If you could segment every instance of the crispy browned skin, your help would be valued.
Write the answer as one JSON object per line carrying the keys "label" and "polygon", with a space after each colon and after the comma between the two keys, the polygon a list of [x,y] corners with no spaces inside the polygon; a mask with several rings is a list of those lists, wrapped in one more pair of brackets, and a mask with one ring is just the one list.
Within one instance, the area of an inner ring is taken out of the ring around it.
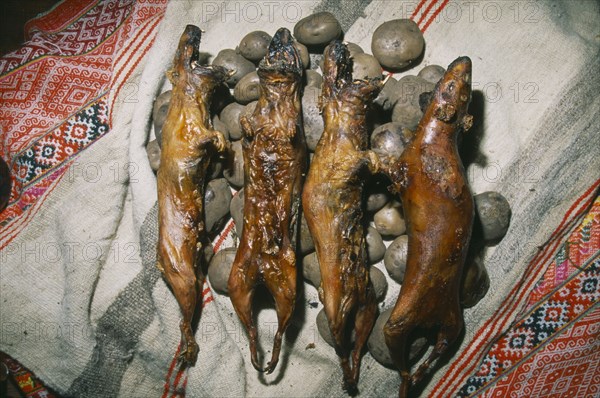
{"label": "crispy browned skin", "polygon": [[203,203],[206,171],[214,151],[222,152],[227,146],[223,133],[213,130],[209,112],[211,98],[215,89],[227,76],[225,69],[218,67],[201,67],[196,64],[201,33],[198,27],[188,25],[181,37],[172,69],[168,70],[167,75],[173,86],[172,98],[163,128],[161,162],[157,177],[159,224],[159,237],[157,254],[158,266],[173,292],[180,306],[183,318],[180,324],[182,343],[181,359],[187,364],[195,364],[198,348],[191,326],[197,304],[197,297],[202,290],[203,276],[199,264],[205,238]]}
{"label": "crispy browned skin", "polygon": [[[459,287],[472,229],[474,210],[472,195],[467,182],[465,171],[458,154],[456,141],[458,132],[470,128],[472,119],[467,110],[471,95],[471,60],[467,57],[461,57],[453,62],[434,90],[432,98],[416,131],[414,139],[406,148],[390,172],[395,190],[400,193],[407,226],[408,242],[408,254],[406,272],[398,299],[391,315],[384,328],[386,343],[401,376],[400,397],[406,397],[410,386],[421,379],[434,360],[444,353],[460,334],[464,323],[459,301]],[[431,354],[419,367],[411,377],[408,359],[407,337],[417,328],[437,331],[437,341]]]}
{"label": "crispy browned skin", "polygon": [[[257,106],[251,118],[242,117],[245,182],[244,222],[243,231],[228,283],[231,301],[249,335],[252,365],[258,370],[271,373],[277,365],[283,334],[288,325],[295,305],[296,293],[296,267],[295,244],[297,233],[297,223],[302,183],[306,160],[306,146],[302,127],[301,104],[301,87],[302,65],[289,31],[281,27],[274,36],[270,44],[268,53],[259,66],[258,72],[261,90]],[[257,330],[253,320],[252,303],[255,290],[258,284],[264,284],[274,298],[278,320],[278,327],[274,340],[271,359],[264,369],[259,365],[257,355]]]}
{"label": "crispy browned skin", "polygon": [[[321,284],[319,292],[344,374],[344,389],[353,394],[356,390],[362,352],[377,315],[376,298],[370,281],[366,259],[366,249],[362,202],[362,197],[365,173],[378,171],[379,163],[377,156],[368,149],[368,135],[366,117],[369,106],[384,84],[379,80],[352,80],[352,66],[346,46],[339,41],[334,41],[324,51],[324,80],[321,100],[325,129],[316,149],[303,191],[303,207],[308,225],[314,240],[321,273]],[[354,346],[350,341],[350,321],[355,333]],[[349,359],[352,353],[352,368]]]}

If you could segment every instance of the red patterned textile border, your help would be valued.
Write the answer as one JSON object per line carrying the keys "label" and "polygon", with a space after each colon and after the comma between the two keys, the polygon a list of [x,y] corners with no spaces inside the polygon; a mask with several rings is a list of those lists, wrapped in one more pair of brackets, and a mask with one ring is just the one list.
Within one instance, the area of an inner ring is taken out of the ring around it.
{"label": "red patterned textile border", "polygon": [[[511,293],[512,300],[508,300],[480,330],[477,336],[456,360],[444,377],[433,390],[433,394],[449,394],[461,396],[550,396],[563,393],[566,385],[578,394],[568,396],[585,396],[597,388],[600,368],[595,357],[600,345],[597,306],[600,295],[600,199],[597,195],[598,180],[585,194],[576,201],[551,239],[529,265],[521,281]],[[508,314],[520,310],[512,324],[507,324]],[[552,371],[559,381],[550,383],[548,377]]]}
{"label": "red patterned textile border", "polygon": [[1,357],[2,362],[7,366],[10,376],[16,383],[23,396],[27,398],[57,398],[56,394],[46,388],[42,382],[30,371],[15,360],[5,354],[4,353]]}
{"label": "red patterned textile border", "polygon": [[32,39],[21,48],[0,58],[0,127],[2,134],[0,141],[0,153],[9,165],[13,179],[12,189],[8,207],[0,216],[0,248],[5,247],[27,224],[48,194],[56,185],[75,157],[97,140],[110,132],[110,113],[113,103],[108,100],[117,96],[132,72],[147,53],[153,42],[166,8],[167,0],[114,0],[100,1],[66,0],[41,17],[28,22],[27,29]]}

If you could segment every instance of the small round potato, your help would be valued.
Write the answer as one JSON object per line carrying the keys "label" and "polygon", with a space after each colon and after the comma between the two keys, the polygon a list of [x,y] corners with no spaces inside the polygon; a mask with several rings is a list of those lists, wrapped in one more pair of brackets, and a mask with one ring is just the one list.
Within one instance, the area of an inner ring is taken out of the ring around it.
{"label": "small round potato", "polygon": [[295,47],[299,54],[304,69],[308,69],[310,65],[310,55],[307,47],[303,44],[297,41],[296,40],[293,44],[294,48]]}
{"label": "small round potato", "polygon": [[225,166],[226,160],[225,158],[217,157],[216,156],[211,159],[207,172],[208,180],[213,180],[222,177],[222,173]]}
{"label": "small round potato", "polygon": [[382,78],[382,70],[381,66],[375,57],[369,54],[363,53],[357,53],[353,58],[353,70],[352,75],[354,79],[363,79]]}
{"label": "small round potato", "polygon": [[228,280],[236,254],[237,248],[229,247],[221,250],[212,257],[208,269],[208,279],[213,289],[220,294],[229,295],[228,286]]}
{"label": "small round potato", "polygon": [[365,237],[366,242],[368,258],[369,263],[372,264],[379,262],[384,256],[386,249],[385,245],[381,236],[377,230],[373,227],[369,226],[367,230],[366,239]]}
{"label": "small round potato", "polygon": [[322,45],[326,44],[340,36],[342,32],[341,26],[333,14],[326,12],[320,12],[308,16],[298,21],[294,27],[294,36],[299,42],[308,46]]}
{"label": "small round potato", "polygon": [[[318,329],[320,335],[326,343],[333,347],[334,347],[334,340],[330,330],[328,320],[324,309],[321,309],[316,318],[317,329]],[[351,342],[354,342],[356,334],[354,329],[352,328],[350,339]]]}
{"label": "small round potato", "polygon": [[152,115],[155,134],[157,142],[160,148],[162,144],[162,127],[166,119],[167,114],[172,94],[172,89],[159,95],[154,102]]}
{"label": "small round potato", "polygon": [[433,91],[435,87],[435,83],[432,83],[420,77],[412,75],[408,75],[401,78],[398,82],[398,87],[399,95],[397,99],[397,104],[411,104],[418,107],[420,106],[419,99],[421,94],[427,92]]}
{"label": "small round potato", "polygon": [[463,272],[464,274],[462,282],[460,298],[461,300],[461,305],[465,308],[470,308],[477,304],[485,295],[489,289],[490,285],[490,280],[486,269],[482,259],[480,256],[476,256],[470,260],[468,259]]}
{"label": "small round potato", "polygon": [[346,46],[350,54],[350,57],[353,57],[358,54],[363,53],[364,53],[364,50],[358,44],[350,42],[348,42],[347,41]]}
{"label": "small round potato", "polygon": [[146,147],[146,151],[149,163],[151,168],[154,172],[158,171],[160,165],[161,149],[158,144],[158,140],[153,140],[148,143]]}
{"label": "small round potato", "polygon": [[231,143],[231,150],[230,154],[229,161],[226,168],[223,172],[224,176],[233,188],[240,189],[244,184],[244,162],[243,157],[242,146],[241,141],[235,141]]}
{"label": "small round potato", "polygon": [[233,196],[230,205],[230,213],[234,222],[235,226],[236,233],[238,237],[241,237],[243,228],[243,221],[244,199],[244,189],[242,188]]}
{"label": "small round potato", "polygon": [[385,206],[389,202],[390,198],[390,194],[388,189],[389,181],[387,178],[373,178],[375,179],[370,179],[366,182],[365,191],[367,196],[366,205],[366,210],[371,213],[376,212]]}
{"label": "small round potato", "polygon": [[367,198],[367,202],[366,207],[367,211],[371,212],[375,212],[379,210],[388,203],[390,199],[389,195],[384,192],[377,192],[370,194]]}
{"label": "small round potato", "polygon": [[323,79],[321,75],[317,72],[314,70],[310,70],[310,69],[305,71],[306,82],[306,86],[317,87],[315,88],[321,89],[322,83],[323,83]]}
{"label": "small round potato", "polygon": [[435,84],[416,76],[409,75],[400,79],[398,83],[398,88],[399,96],[396,104],[393,109],[392,116],[392,121],[399,123],[411,130],[416,128],[423,114],[421,109],[420,98],[421,94],[432,91],[435,87]]}
{"label": "small round potato", "polygon": [[390,122],[377,127],[373,132],[371,138],[371,147],[373,151],[379,155],[388,156],[395,159],[399,157],[410,140],[413,134],[410,130],[406,128],[399,123],[395,122]]}
{"label": "small round potato", "polygon": [[404,126],[410,130],[415,130],[417,127],[423,115],[423,113],[418,105],[416,106],[409,103],[407,104],[398,103],[393,107],[392,117],[392,121],[400,124]]}
{"label": "small round potato", "polygon": [[385,276],[382,271],[372,265],[369,270],[370,280],[373,286],[376,298],[379,302],[383,299],[387,290],[388,284]]}
{"label": "small round potato", "polygon": [[436,65],[429,65],[420,70],[417,76],[434,84],[436,84],[442,78],[446,71],[442,66]]}
{"label": "small round potato", "polygon": [[263,31],[253,31],[244,36],[241,41],[238,48],[241,55],[252,62],[258,62],[267,54],[268,48],[272,38],[269,34]]}
{"label": "small round potato", "polygon": [[400,95],[400,89],[398,80],[392,77],[389,77],[383,88],[378,95],[374,101],[375,104],[378,105],[385,111],[392,109],[397,102]]}
{"label": "small round potato", "polygon": [[409,19],[397,19],[385,22],[378,27],[373,33],[371,47],[372,52],[382,66],[396,71],[409,65],[423,53],[425,41],[422,33],[416,23]]}
{"label": "small round potato", "polygon": [[[384,366],[394,368],[394,364],[385,341],[383,329],[391,314],[394,307],[392,307],[380,313],[377,319],[367,342],[367,345],[370,353],[374,359]],[[409,356],[409,362],[415,362],[422,355],[423,355],[427,347],[427,339],[424,337],[419,337],[410,345]]]}
{"label": "small round potato", "polygon": [[406,227],[400,203],[396,201],[392,201],[387,204],[374,215],[374,219],[375,229],[383,236],[389,236],[394,237],[399,236],[405,233]]}
{"label": "small round potato", "polygon": [[489,191],[474,196],[476,211],[482,227],[483,237],[487,244],[494,244],[499,242],[505,235],[510,225],[511,213],[510,205],[504,196],[497,192]]}
{"label": "small round potato", "polygon": [[305,254],[315,250],[315,245],[312,236],[308,227],[306,219],[302,212],[300,230],[299,250],[301,254]]}
{"label": "small round potato", "polygon": [[321,115],[319,112],[318,102],[321,91],[320,88],[310,86],[306,86],[304,92],[302,99],[302,103],[304,130],[308,149],[312,152],[315,150],[319,140],[324,130],[324,123]]}
{"label": "small round potato", "polygon": [[246,75],[252,72],[256,69],[254,64],[232,49],[222,49],[217,55],[212,62],[212,65],[218,65],[236,72],[225,81],[229,87],[235,87],[238,82]]}
{"label": "small round potato", "polygon": [[234,89],[234,97],[236,101],[242,104],[247,104],[253,101],[258,100],[260,92],[260,84],[258,75],[256,71],[254,71],[244,76],[236,85]]}
{"label": "small round potato", "polygon": [[324,309],[321,309],[316,318],[317,329],[318,329],[320,335],[326,343],[333,347],[334,345],[334,340],[330,330],[328,320]]}
{"label": "small round potato", "polygon": [[[242,111],[239,116],[238,121],[244,116],[251,119],[254,112],[256,108],[257,102],[258,101],[253,101],[246,105]],[[243,136],[244,132],[242,130],[242,138]]]}
{"label": "small round potato", "polygon": [[220,120],[226,125],[229,132],[229,136],[231,140],[238,140],[242,138],[242,133],[240,124],[239,119],[241,114],[245,107],[244,105],[234,102],[227,105],[221,112],[220,116]]}
{"label": "small round potato", "polygon": [[398,283],[402,283],[405,274],[407,257],[408,241],[408,235],[401,235],[392,242],[387,249],[384,258],[384,264],[387,271],[391,278]]}
{"label": "small round potato", "polygon": [[206,231],[213,232],[215,228],[224,217],[229,213],[230,203],[232,199],[232,196],[230,188],[227,181],[223,178],[213,180],[208,183],[205,192],[205,221]]}
{"label": "small round potato", "polygon": [[311,283],[314,287],[319,288],[321,282],[320,269],[316,251],[305,256],[302,260],[302,271],[304,279]]}
{"label": "small round potato", "polygon": [[221,121],[218,115],[214,115],[212,119],[213,129],[222,133],[224,136],[226,140],[230,140],[230,136],[229,131],[227,125]]}

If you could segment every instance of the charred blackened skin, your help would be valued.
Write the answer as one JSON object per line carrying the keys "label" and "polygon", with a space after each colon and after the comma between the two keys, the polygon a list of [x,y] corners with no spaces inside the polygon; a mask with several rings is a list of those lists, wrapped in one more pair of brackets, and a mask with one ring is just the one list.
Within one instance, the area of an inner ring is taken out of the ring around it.
{"label": "charred blackened skin", "polygon": [[204,67],[197,64],[201,31],[197,26],[188,25],[181,37],[172,68],[166,73],[173,86],[172,98],[163,128],[161,162],[157,177],[159,224],[159,237],[157,253],[157,265],[171,288],[180,306],[183,318],[180,324],[182,345],[180,358],[186,365],[193,365],[197,359],[198,348],[192,329],[192,323],[204,279],[200,264],[203,248],[206,239],[203,204],[206,171],[212,156],[225,150],[226,142],[223,133],[213,130],[209,112],[211,98],[215,89],[227,78],[228,74],[224,68],[213,66]]}
{"label": "charred blackened skin", "polygon": [[[268,53],[259,65],[260,95],[256,108],[251,117],[242,117],[245,184],[244,221],[243,231],[228,283],[231,301],[249,336],[252,365],[259,371],[270,373],[275,369],[279,358],[283,334],[288,326],[295,305],[297,277],[295,247],[298,215],[302,183],[306,162],[306,145],[302,127],[301,104],[301,89],[302,65],[289,31],[282,27],[275,34],[269,46]],[[253,319],[252,302],[257,284],[264,284],[274,298],[278,320],[278,327],[274,340],[271,359],[264,369],[259,365],[257,354],[257,329]]]}
{"label": "charred blackened skin", "polygon": [[[352,80],[352,65],[348,50],[342,42],[334,41],[324,50],[324,81],[320,101],[325,125],[325,129],[316,149],[303,191],[303,207],[308,225],[314,240],[321,273],[320,295],[344,375],[344,388],[353,395],[356,391],[362,352],[377,316],[376,297],[368,275],[362,200],[365,173],[376,173],[379,168],[379,160],[373,152],[368,150],[368,135],[366,117],[370,105],[385,84],[380,79],[366,80]],[[356,333],[354,346],[350,341],[349,323]]]}
{"label": "charred blackened skin", "polygon": [[[459,132],[468,130],[472,124],[472,116],[466,113],[471,97],[471,60],[467,57],[460,57],[453,62],[435,88],[429,104],[417,128],[413,141],[408,145],[399,159],[388,171],[393,183],[393,189],[400,194],[407,226],[408,248],[406,272],[399,296],[391,315],[384,328],[386,344],[401,376],[400,397],[406,397],[411,385],[420,381],[432,363],[454,343],[464,326],[462,311],[459,302],[459,285],[472,230],[474,213],[473,198],[467,182],[465,171],[458,154],[456,140]],[[408,337],[414,329],[429,329],[437,332],[437,340],[432,352],[411,377],[408,361]]]}

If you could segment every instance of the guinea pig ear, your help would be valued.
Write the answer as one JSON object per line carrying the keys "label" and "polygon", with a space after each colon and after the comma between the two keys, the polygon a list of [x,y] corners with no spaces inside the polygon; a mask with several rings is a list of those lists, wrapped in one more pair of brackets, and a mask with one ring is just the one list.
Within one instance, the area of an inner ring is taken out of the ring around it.
{"label": "guinea pig ear", "polygon": [[473,116],[469,114],[467,114],[463,117],[462,122],[462,127],[464,132],[466,132],[472,127],[473,123]]}
{"label": "guinea pig ear", "polygon": [[456,111],[455,107],[451,104],[447,103],[443,103],[435,107],[434,114],[434,115],[437,119],[445,122],[449,122],[455,115]]}

